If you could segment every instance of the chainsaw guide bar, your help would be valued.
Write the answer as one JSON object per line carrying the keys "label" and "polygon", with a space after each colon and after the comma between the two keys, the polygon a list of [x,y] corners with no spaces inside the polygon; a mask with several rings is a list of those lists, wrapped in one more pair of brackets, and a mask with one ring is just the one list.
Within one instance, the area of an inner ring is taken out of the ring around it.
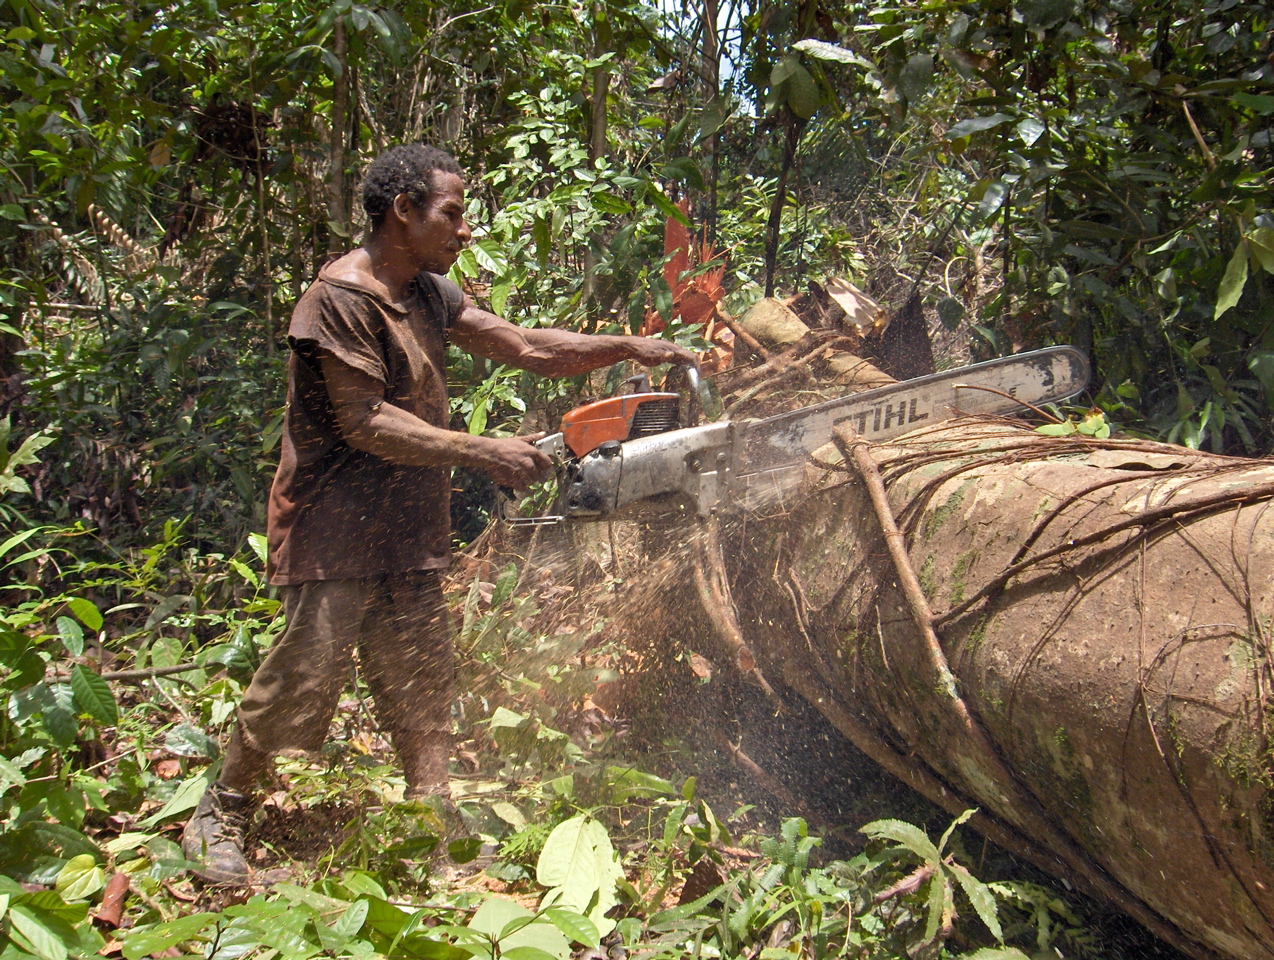
{"label": "chainsaw guide bar", "polygon": [[808,455],[831,441],[835,427],[848,421],[858,433],[871,442],[887,440],[937,422],[962,416],[1011,414],[1026,407],[1062,401],[1083,391],[1090,380],[1087,358],[1072,346],[1058,346],[981,363],[890,385],[755,421],[722,421],[602,444],[574,460],[560,433],[545,438],[537,445],[564,463],[563,515],[511,521],[515,523],[552,523],[564,518],[595,519],[647,518],[692,511],[704,516],[778,507],[802,486]]}

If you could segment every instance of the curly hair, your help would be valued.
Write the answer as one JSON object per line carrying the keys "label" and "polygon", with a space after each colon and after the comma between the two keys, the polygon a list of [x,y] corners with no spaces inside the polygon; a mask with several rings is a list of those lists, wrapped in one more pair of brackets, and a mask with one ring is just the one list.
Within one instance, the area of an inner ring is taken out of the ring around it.
{"label": "curly hair", "polygon": [[433,171],[437,170],[463,176],[462,168],[452,156],[439,148],[418,144],[407,144],[393,147],[380,154],[366,170],[361,188],[363,206],[374,230],[379,227],[399,194],[404,194],[417,206],[427,203],[433,192]]}

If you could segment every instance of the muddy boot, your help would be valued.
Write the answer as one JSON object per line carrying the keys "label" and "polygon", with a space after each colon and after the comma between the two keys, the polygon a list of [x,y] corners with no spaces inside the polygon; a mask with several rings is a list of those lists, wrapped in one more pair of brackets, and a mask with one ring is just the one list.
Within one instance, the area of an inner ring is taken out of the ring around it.
{"label": "muddy boot", "polygon": [[184,830],[181,845],[185,859],[202,864],[194,872],[204,880],[216,883],[246,883],[253,874],[243,854],[244,834],[255,805],[253,798],[232,791],[218,783],[214,783],[204,794]]}

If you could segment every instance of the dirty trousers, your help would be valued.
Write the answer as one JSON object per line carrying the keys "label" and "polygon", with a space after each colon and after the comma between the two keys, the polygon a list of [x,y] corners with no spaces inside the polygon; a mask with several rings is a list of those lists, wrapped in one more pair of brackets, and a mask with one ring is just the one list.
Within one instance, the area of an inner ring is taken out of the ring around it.
{"label": "dirty trousers", "polygon": [[353,650],[357,645],[361,670],[373,694],[377,721],[391,734],[397,751],[411,750],[426,733],[449,732],[454,671],[453,645],[438,571],[422,571],[360,579],[316,581],[281,588],[288,622],[284,633],[275,643],[245,692],[239,711],[240,729],[248,745],[269,755],[312,756],[321,748],[350,669]]}

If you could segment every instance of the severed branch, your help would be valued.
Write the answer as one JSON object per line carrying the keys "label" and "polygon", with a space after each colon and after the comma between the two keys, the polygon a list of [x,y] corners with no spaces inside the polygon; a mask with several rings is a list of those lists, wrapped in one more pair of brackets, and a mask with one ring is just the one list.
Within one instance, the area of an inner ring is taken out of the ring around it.
{"label": "severed branch", "polygon": [[699,535],[695,537],[696,555],[694,567],[695,582],[702,603],[718,639],[733,656],[735,666],[741,673],[752,674],[779,713],[786,712],[782,700],[763,675],[752,652],[743,637],[731,597],[720,540],[720,522],[713,516],[702,523]]}
{"label": "severed branch", "polygon": [[713,727],[711,733],[718,746],[761,787],[792,810],[800,815],[810,824],[822,827],[826,825],[820,816],[802,800],[790,791],[784,784],[754,761],[719,728]]}

